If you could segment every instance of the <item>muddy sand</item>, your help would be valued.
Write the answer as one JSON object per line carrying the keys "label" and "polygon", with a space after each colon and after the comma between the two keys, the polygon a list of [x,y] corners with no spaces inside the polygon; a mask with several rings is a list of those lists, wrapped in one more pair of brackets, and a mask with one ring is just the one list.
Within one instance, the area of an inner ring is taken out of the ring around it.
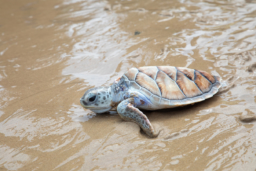
{"label": "muddy sand", "polygon": [[[182,0],[144,1],[126,0],[108,1],[58,0],[54,1],[36,0],[0,0],[0,144],[0,170],[88,170],[92,171],[101,170],[153,170],[176,171],[185,170],[196,171],[203,170],[238,171],[243,170],[256,171],[256,29],[256,0],[236,0],[232,1],[216,0]],[[80,105],[79,100],[87,89],[99,86],[108,86],[131,67],[149,66],[151,65],[169,65],[199,69],[222,77],[225,90],[208,100],[191,106],[167,110],[145,111],[155,129],[162,131],[157,138],[151,139],[144,135],[136,124],[122,121],[117,114],[106,114],[96,115]]]}

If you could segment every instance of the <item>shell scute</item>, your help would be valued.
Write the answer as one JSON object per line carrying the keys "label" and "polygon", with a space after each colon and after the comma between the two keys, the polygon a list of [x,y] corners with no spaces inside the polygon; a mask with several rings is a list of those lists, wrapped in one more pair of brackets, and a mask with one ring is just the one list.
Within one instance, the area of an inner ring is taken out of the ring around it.
{"label": "shell scute", "polygon": [[213,76],[207,72],[199,70],[198,71],[205,77],[206,77],[213,85],[216,81],[214,77],[215,76]]}
{"label": "shell scute", "polygon": [[191,80],[194,80],[194,76],[195,78],[194,74],[195,70],[193,69],[191,69],[183,67],[178,67],[177,69],[185,75]]}
{"label": "shell scute", "polygon": [[139,72],[137,68],[133,68],[129,69],[127,73],[123,74],[131,81],[135,81],[135,78],[138,72]]}
{"label": "shell scute", "polygon": [[162,93],[162,97],[168,99],[183,99],[185,98],[184,94],[180,91],[180,89],[177,85],[175,81],[170,78],[167,74],[162,71],[159,71],[156,80],[157,84],[159,87]]}
{"label": "shell scute", "polygon": [[148,66],[150,67],[142,67],[138,68],[140,72],[141,72],[147,75],[153,79],[155,79],[158,71],[157,67],[153,66]]}
{"label": "shell scute", "polygon": [[156,95],[161,96],[161,93],[158,86],[155,81],[155,80],[152,79],[152,78],[147,75],[143,73],[140,72],[137,74],[136,81],[140,86],[145,88],[151,92]]}
{"label": "shell scute", "polygon": [[202,92],[204,93],[208,92],[211,88],[211,82],[206,79],[205,77],[200,74],[200,72],[196,71],[195,73],[196,77],[195,78],[195,82]]}
{"label": "shell scute", "polygon": [[175,67],[167,66],[159,66],[158,69],[162,71],[168,75],[169,77],[175,81],[176,81],[176,77],[177,71]]}
{"label": "shell scute", "polygon": [[195,84],[195,83],[186,77],[183,73],[179,72],[177,74],[177,81],[176,81],[180,88],[187,97],[192,97],[197,96],[202,94],[202,93]]}

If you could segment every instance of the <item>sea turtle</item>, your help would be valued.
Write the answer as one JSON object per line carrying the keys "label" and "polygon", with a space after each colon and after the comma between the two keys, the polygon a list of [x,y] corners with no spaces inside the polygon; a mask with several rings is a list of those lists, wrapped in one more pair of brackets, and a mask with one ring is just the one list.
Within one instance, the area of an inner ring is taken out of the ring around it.
{"label": "sea turtle", "polygon": [[159,135],[154,130],[146,115],[138,109],[151,110],[155,110],[167,108],[171,108],[191,104],[202,101],[211,97],[216,94],[221,86],[219,76],[214,76],[204,71],[181,67],[165,66],[144,66],[146,67],[133,68],[129,69],[123,76],[119,78],[109,87],[98,87],[87,90],[80,100],[81,105],[97,113],[103,113],[109,111],[117,110],[117,111],[121,118],[127,121],[131,121],[137,123],[148,136],[153,137]]}

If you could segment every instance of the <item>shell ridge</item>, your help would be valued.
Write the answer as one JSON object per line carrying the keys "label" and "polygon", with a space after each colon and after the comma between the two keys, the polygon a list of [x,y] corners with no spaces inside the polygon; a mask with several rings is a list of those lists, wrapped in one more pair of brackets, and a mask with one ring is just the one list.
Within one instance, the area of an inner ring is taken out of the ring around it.
{"label": "shell ridge", "polygon": [[181,73],[187,78],[191,81],[194,81],[189,78],[190,77],[185,76],[187,75],[182,72],[183,71],[177,70]]}
{"label": "shell ridge", "polygon": [[194,81],[187,76],[187,75],[177,68],[177,72],[178,71],[181,73],[187,78],[191,81]]}
{"label": "shell ridge", "polygon": [[196,69],[194,72],[194,82],[193,80],[194,83],[200,91],[203,95],[204,94],[200,88],[198,86],[195,81],[196,79],[196,73],[195,75]]}
{"label": "shell ridge", "polygon": [[168,74],[161,70],[159,70],[163,73],[169,78],[175,82],[177,82],[171,78]]}
{"label": "shell ridge", "polygon": [[[211,85],[215,83],[213,83],[206,77],[199,71],[197,69],[197,73],[198,71],[202,77],[203,76],[207,81],[211,83]],[[215,81],[216,83],[216,78]],[[215,78],[215,77],[214,76],[214,78]]]}
{"label": "shell ridge", "polygon": [[156,65],[156,67],[158,71],[157,72],[154,80],[159,90],[161,96],[160,97],[160,98],[159,103],[162,98],[162,92],[156,81],[157,76],[159,72],[160,71],[158,67]]}
{"label": "shell ridge", "polygon": [[[136,68],[137,69],[137,72],[135,76],[134,80],[136,80],[137,76],[140,71]],[[136,81],[135,81],[136,82]]]}
{"label": "shell ridge", "polygon": [[[197,70],[195,70],[195,72],[198,71],[197,72],[209,82],[210,82],[211,86],[208,91],[203,93],[204,94],[210,92],[212,90],[213,86],[216,82],[216,81],[215,79],[215,83],[211,83],[211,81],[208,81],[210,80],[206,78],[202,73]],[[194,83],[198,86],[196,83],[196,82]],[[203,91],[199,88],[201,91],[201,92]],[[196,76],[196,74],[194,75]],[[195,78],[196,81],[196,77]],[[215,78],[215,77],[214,76],[214,78]]]}
{"label": "shell ridge", "polygon": [[156,65],[157,70],[158,70],[154,79],[155,81],[156,79],[159,71],[160,71],[158,67]]}
{"label": "shell ridge", "polygon": [[195,74],[196,70],[195,68],[194,71],[194,81],[193,79],[194,83],[196,79],[196,72]]}
{"label": "shell ridge", "polygon": [[[205,93],[203,93],[203,91],[201,90],[200,87],[197,85],[197,83],[195,82],[197,78],[196,71],[198,71],[196,69],[194,70],[194,82],[195,84],[204,95]],[[209,92],[211,89],[209,89]],[[208,93],[206,92],[206,93]]]}
{"label": "shell ridge", "polygon": [[178,77],[177,73],[178,75],[178,71],[177,67],[174,67],[176,71],[175,82],[177,81],[177,75]]}
{"label": "shell ridge", "polygon": [[182,93],[186,98],[188,98],[184,93],[180,87],[177,83],[178,72],[180,72],[175,66],[176,72],[176,78],[175,82],[178,87]]}
{"label": "shell ridge", "polygon": [[[187,74],[185,74],[179,70],[178,71],[184,75],[184,76],[195,84],[197,88],[202,94],[201,95],[204,94],[200,89],[195,82],[195,81],[192,80],[185,75]],[[195,77],[195,70],[194,72],[194,79]],[[209,91],[213,88],[211,87]],[[199,96],[200,96],[200,95],[196,95]],[[195,95],[194,97],[196,97]],[[188,98],[189,98],[189,97],[188,96]]]}
{"label": "shell ridge", "polygon": [[[196,81],[196,73],[195,75],[196,69],[194,69],[194,81],[193,79],[194,84],[195,84],[202,94],[204,94],[197,84],[196,85],[195,79]],[[211,90],[210,88],[209,92]]]}

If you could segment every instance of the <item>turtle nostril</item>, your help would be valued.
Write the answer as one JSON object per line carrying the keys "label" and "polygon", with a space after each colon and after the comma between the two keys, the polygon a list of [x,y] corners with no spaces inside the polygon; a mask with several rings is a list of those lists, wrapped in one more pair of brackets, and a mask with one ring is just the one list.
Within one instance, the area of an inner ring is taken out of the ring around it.
{"label": "turtle nostril", "polygon": [[86,105],[88,104],[84,101],[81,102],[85,105]]}

